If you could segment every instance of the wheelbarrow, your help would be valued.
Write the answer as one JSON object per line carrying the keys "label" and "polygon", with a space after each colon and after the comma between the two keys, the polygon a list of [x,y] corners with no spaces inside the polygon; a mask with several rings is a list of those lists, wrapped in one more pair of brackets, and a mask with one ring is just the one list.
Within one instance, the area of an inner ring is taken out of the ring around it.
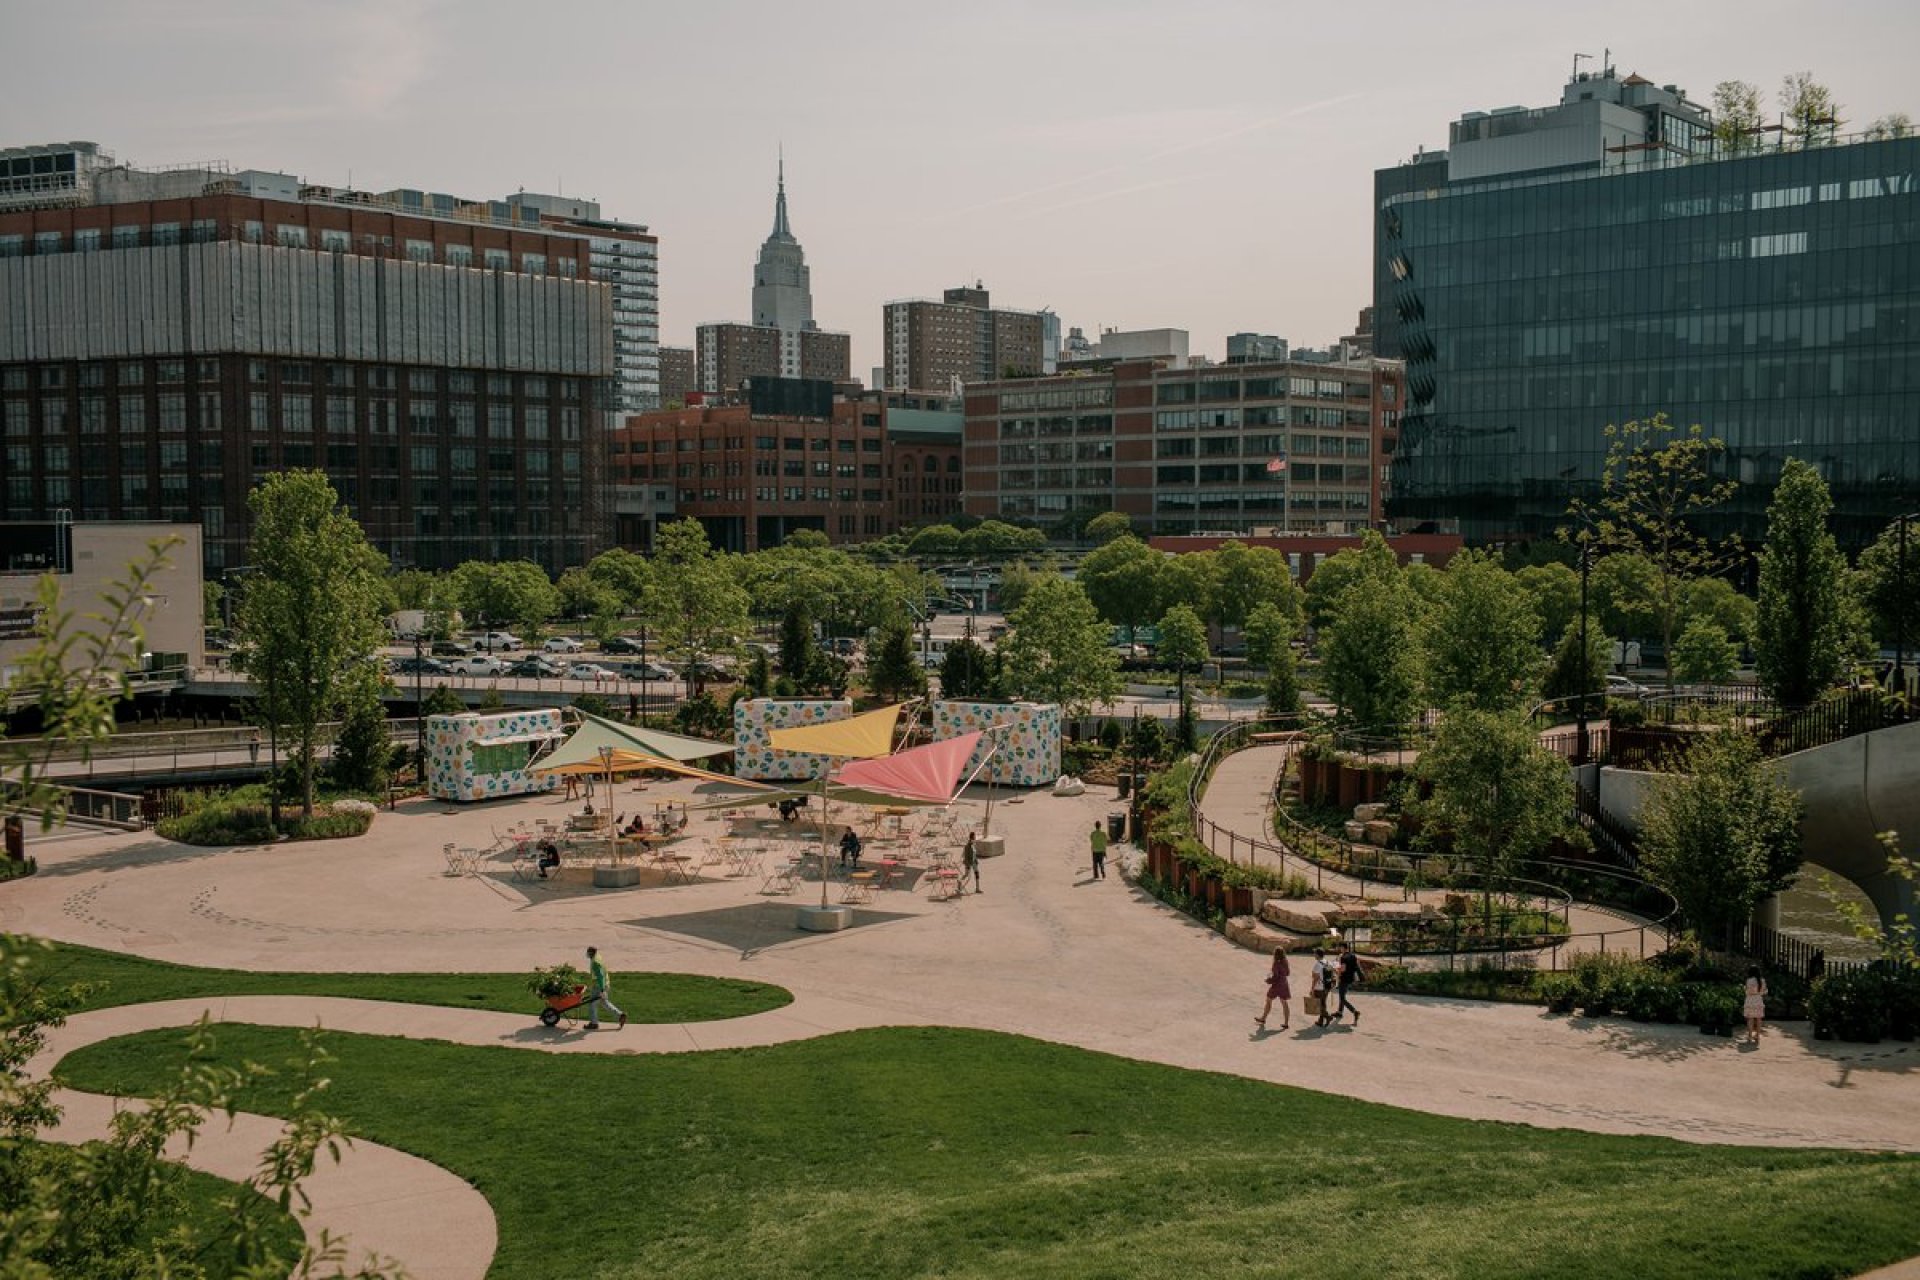
{"label": "wheelbarrow", "polygon": [[587,987],[583,985],[574,987],[570,992],[561,995],[543,997],[546,1007],[539,1013],[539,1020],[545,1027],[553,1028],[564,1017],[571,1021],[577,1021],[582,1015],[579,1011],[590,1002],[591,997]]}

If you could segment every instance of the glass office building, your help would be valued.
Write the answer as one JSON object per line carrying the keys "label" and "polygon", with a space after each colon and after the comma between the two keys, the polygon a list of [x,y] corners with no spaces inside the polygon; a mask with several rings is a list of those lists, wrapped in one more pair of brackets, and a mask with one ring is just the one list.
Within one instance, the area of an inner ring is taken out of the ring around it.
{"label": "glass office building", "polygon": [[[1571,82],[1561,108],[1470,114],[1454,126],[1451,153],[1428,153],[1377,174],[1375,294],[1378,354],[1405,358],[1408,402],[1388,493],[1388,518],[1404,530],[1430,523],[1480,542],[1544,535],[1563,523],[1569,497],[1596,485],[1604,453],[1604,426],[1664,411],[1681,426],[1697,423],[1728,446],[1718,465],[1742,485],[1712,531],[1757,538],[1784,459],[1796,455],[1818,465],[1834,492],[1837,534],[1851,546],[1871,539],[1891,516],[1920,506],[1920,137],[1751,139],[1737,155],[1717,153],[1706,117],[1678,91],[1608,71]],[[1613,130],[1593,126],[1586,90],[1612,113]],[[1590,115],[1569,123],[1575,104]]]}

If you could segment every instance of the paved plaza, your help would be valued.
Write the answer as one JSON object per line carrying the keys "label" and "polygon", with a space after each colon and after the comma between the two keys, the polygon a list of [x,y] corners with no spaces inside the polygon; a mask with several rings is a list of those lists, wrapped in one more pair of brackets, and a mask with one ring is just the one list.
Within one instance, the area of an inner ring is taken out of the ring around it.
{"label": "paved plaza", "polygon": [[[544,795],[455,808],[418,801],[381,814],[361,839],[220,850],[184,847],[153,836],[62,833],[31,841],[41,872],[0,891],[0,927],[184,964],[296,971],[522,971],[600,949],[616,974],[668,970],[778,983],[796,994],[792,1006],[732,1022],[547,1033],[527,1016],[271,997],[103,1011],[76,1020],[54,1051],[133,1027],[186,1021],[207,1003],[217,1018],[305,1024],[551,1051],[638,1053],[752,1045],[875,1025],[941,1024],[1010,1032],[1175,1066],[1218,1071],[1447,1115],[1718,1143],[1920,1151],[1920,1051],[1909,1045],[1814,1044],[1801,1023],[1771,1028],[1757,1051],[1683,1027],[1551,1016],[1537,1008],[1359,992],[1360,1025],[1315,1031],[1296,1009],[1292,1031],[1255,1032],[1267,961],[1153,901],[1120,874],[1138,855],[1118,845],[1105,882],[1091,880],[1087,832],[1118,805],[1111,788],[1076,797],[998,792],[990,826],[1008,852],[983,864],[983,893],[935,902],[923,886],[879,891],[845,934],[804,934],[791,927],[794,905],[819,899],[819,883],[805,880],[791,896],[763,895],[761,875],[727,877],[717,868],[686,885],[649,873],[638,886],[595,890],[584,867],[548,883],[515,879],[506,856],[480,862],[477,875],[449,875],[443,845],[485,846],[514,822],[563,817],[579,804]],[[345,1190],[332,1200],[360,1244],[406,1246],[433,1214],[368,1213],[395,1222],[396,1238],[346,1212],[361,1198]],[[463,1230],[469,1243],[427,1274],[479,1275],[492,1248],[489,1231]],[[691,782],[620,787],[613,807],[628,812],[691,796]],[[983,827],[985,794],[965,797],[959,832]],[[695,812],[691,838],[719,836],[721,818]]]}

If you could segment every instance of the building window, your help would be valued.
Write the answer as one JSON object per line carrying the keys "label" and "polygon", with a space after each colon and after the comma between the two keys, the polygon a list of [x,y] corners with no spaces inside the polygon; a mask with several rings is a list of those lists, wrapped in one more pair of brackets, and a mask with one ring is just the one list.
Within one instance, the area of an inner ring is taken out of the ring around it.
{"label": "building window", "polygon": [[430,240],[407,239],[405,243],[405,255],[409,261],[428,263],[433,260],[433,246]]}
{"label": "building window", "polygon": [[310,396],[302,394],[287,394],[282,397],[281,410],[282,417],[281,426],[285,433],[310,433],[312,429],[312,414],[313,402]]}
{"label": "building window", "polygon": [[486,270],[506,270],[510,268],[510,253],[503,249],[485,249],[484,253],[483,264]]}
{"label": "building window", "polygon": [[212,219],[197,219],[190,222],[189,233],[190,240],[195,243],[205,243],[214,241],[217,237],[217,222]]}
{"label": "building window", "polygon": [[117,226],[112,229],[112,247],[116,249],[139,247],[141,243],[143,228],[139,226]]}
{"label": "building window", "polygon": [[63,236],[57,231],[35,232],[33,244],[35,255],[46,255],[55,254],[61,251]]}
{"label": "building window", "polygon": [[155,246],[166,246],[177,245],[181,239],[180,224],[176,222],[160,222],[152,225],[150,243]]}
{"label": "building window", "polygon": [[447,265],[458,267],[471,267],[473,259],[471,246],[465,245],[446,245],[444,249],[444,258]]}
{"label": "building window", "polygon": [[276,243],[282,247],[305,248],[308,244],[308,233],[306,227],[289,224],[278,224],[276,228]]}
{"label": "building window", "polygon": [[74,234],[74,251],[79,252],[91,252],[99,250],[101,246],[101,230],[96,228],[77,229]]}

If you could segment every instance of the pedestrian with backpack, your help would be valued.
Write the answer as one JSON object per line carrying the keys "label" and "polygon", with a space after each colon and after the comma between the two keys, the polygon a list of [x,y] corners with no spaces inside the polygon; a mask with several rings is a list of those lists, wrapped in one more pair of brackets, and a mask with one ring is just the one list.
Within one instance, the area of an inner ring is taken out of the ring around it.
{"label": "pedestrian with backpack", "polygon": [[1349,989],[1363,980],[1358,957],[1350,943],[1342,943],[1335,964],[1337,979],[1337,989],[1338,1003],[1332,1017],[1335,1022],[1351,1011],[1355,1027],[1360,1017],[1360,1011],[1349,1002]]}

